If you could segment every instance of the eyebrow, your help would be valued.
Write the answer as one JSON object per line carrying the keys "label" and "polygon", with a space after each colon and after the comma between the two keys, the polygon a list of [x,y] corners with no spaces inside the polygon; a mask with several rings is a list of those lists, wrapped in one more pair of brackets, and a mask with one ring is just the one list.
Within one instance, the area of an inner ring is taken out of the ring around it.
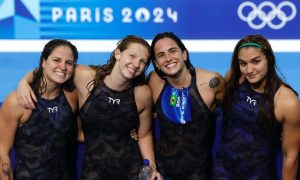
{"label": "eyebrow", "polygon": [[[178,47],[172,47],[168,49],[167,50],[167,51],[174,50],[176,49],[177,51]],[[162,50],[160,53],[159,51],[156,55],[163,53],[164,53]]]}
{"label": "eyebrow", "polygon": [[164,54],[164,52],[160,52],[156,53],[156,57],[158,55]]}
{"label": "eyebrow", "polygon": [[[262,57],[259,56],[257,56],[249,60],[252,61]],[[247,61],[239,58],[238,58],[238,61],[242,61],[244,62]]]}

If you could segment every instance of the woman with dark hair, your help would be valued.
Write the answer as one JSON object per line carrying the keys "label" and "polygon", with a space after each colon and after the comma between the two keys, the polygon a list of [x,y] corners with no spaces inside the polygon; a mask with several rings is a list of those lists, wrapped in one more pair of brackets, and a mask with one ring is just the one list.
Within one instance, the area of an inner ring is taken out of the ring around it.
{"label": "woman with dark hair", "polygon": [[213,141],[213,129],[211,116],[217,102],[222,100],[224,83],[223,79],[219,74],[199,68],[194,68],[191,63],[189,57],[189,53],[182,41],[174,34],[170,32],[165,32],[156,35],[152,42],[151,48],[152,52],[152,61],[155,71],[150,74],[149,84],[151,88],[153,101],[155,105],[155,112],[159,120],[160,128],[160,137],[157,143],[157,164],[162,176],[168,179],[209,179],[210,165],[211,158],[210,154]]}
{"label": "woman with dark hair", "polygon": [[[150,160],[150,165],[154,171],[152,179],[156,176],[160,179],[162,179],[156,169],[153,146],[153,141],[151,128],[152,116],[151,89],[147,86],[145,79],[145,69],[149,66],[150,47],[147,41],[139,37],[130,35],[118,42],[116,49],[112,52],[107,64],[89,67],[78,65],[75,72],[74,83],[78,90],[80,114],[84,136],[84,141],[85,151],[81,176],[82,179],[138,179],[138,175],[144,158]],[[139,142],[138,143],[129,136],[132,129],[138,129]]]}
{"label": "woman with dark hair", "polygon": [[[74,66],[78,57],[77,48],[68,41],[60,39],[55,39],[48,42],[45,46],[41,54],[39,66],[33,73],[33,80],[30,85],[34,93],[37,97],[38,101],[34,110],[26,109],[18,104],[17,96],[15,91],[8,95],[0,110],[0,180],[13,179],[56,179],[71,180],[76,178],[75,161],[71,156],[69,149],[76,139],[76,125],[75,114],[78,102],[76,90],[68,84],[68,80],[72,77]],[[14,147],[15,153],[15,164],[14,173],[12,173],[11,163],[9,155],[11,148]]]}
{"label": "woman with dark hair", "polygon": [[223,105],[224,123],[224,128],[222,140],[213,170],[214,179],[260,179],[269,180],[279,179],[276,172],[276,156],[282,142],[283,158],[283,179],[296,179],[297,169],[297,165],[300,142],[300,104],[295,91],[279,77],[276,71],[276,63],[274,53],[267,39],[259,35],[249,35],[240,40],[235,47],[232,58],[231,67],[226,77],[226,84],[225,97]]}

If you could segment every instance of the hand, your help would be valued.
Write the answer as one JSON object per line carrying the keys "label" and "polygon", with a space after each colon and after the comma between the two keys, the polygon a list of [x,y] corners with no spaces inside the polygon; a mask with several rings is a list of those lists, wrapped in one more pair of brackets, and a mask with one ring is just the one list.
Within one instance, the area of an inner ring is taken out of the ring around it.
{"label": "hand", "polygon": [[153,170],[152,177],[151,175],[151,180],[163,180],[163,177],[161,175],[157,170]]}
{"label": "hand", "polygon": [[130,133],[131,138],[137,141],[139,141],[138,135],[136,131],[136,129],[132,129]]}
{"label": "hand", "polygon": [[34,102],[38,102],[37,101],[36,97],[32,89],[28,83],[29,82],[25,82],[21,81],[20,82],[16,91],[18,103],[23,107],[27,109],[35,109],[35,107]]}

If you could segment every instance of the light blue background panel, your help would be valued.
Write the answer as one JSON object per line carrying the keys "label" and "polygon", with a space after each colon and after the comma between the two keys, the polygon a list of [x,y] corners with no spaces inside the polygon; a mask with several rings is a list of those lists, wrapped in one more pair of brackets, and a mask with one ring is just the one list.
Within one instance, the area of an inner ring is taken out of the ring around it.
{"label": "light blue background panel", "polygon": [[[17,53],[0,53],[0,73],[1,71],[0,80],[0,102],[3,102],[4,98],[12,91],[16,88],[19,80],[28,72],[34,68],[38,66],[39,59],[40,53]],[[222,75],[225,75],[230,66],[231,58],[231,53],[212,52],[206,53],[190,53],[190,58],[192,62],[195,67],[200,67],[209,70],[218,72]],[[276,53],[278,67],[285,78],[287,83],[289,83],[296,91],[300,92],[300,52],[298,53]],[[90,53],[84,52],[79,54],[78,63],[87,65],[92,64],[96,65],[106,63],[110,54],[108,53]],[[152,70],[152,66],[149,66],[148,72]]]}

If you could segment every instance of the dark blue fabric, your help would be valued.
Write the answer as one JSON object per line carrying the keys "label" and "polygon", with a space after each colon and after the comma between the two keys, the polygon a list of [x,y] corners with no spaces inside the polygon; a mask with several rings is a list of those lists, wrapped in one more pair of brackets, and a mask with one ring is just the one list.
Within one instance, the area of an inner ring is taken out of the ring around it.
{"label": "dark blue fabric", "polygon": [[[213,159],[215,158],[216,152],[219,146],[221,134],[222,126],[222,112],[220,107],[217,107],[215,111],[216,115],[215,118],[216,116],[215,122],[216,120],[216,128],[215,139],[213,149],[212,151]],[[82,164],[82,159],[84,151],[84,146],[83,144],[79,144],[78,148],[77,165],[77,177],[80,177],[81,166]],[[277,157],[277,168],[279,176],[279,177],[283,176],[281,175],[282,163],[282,152],[280,151]],[[14,153],[13,149],[11,153],[12,165],[14,165]],[[156,120],[155,123],[155,130],[159,129],[159,125]],[[155,135],[157,136],[159,135],[159,131],[154,131]],[[298,169],[298,178],[296,179],[300,180],[300,172]],[[0,108],[2,104],[2,102],[1,101],[0,104]],[[298,167],[300,167],[300,162],[299,165]]]}
{"label": "dark blue fabric", "polygon": [[129,179],[127,180],[138,179],[138,173],[141,167],[142,159],[137,141],[133,140],[130,136],[130,131],[133,129],[137,129],[139,121],[139,116],[134,96],[134,86],[121,91],[115,91],[104,84],[93,90],[88,98],[80,109],[80,114],[85,143],[85,152],[83,160],[81,176],[82,179]]}
{"label": "dark blue fabric", "polygon": [[275,159],[281,144],[280,140],[281,128],[280,124],[276,121],[274,116],[269,117],[267,121],[272,121],[274,125],[274,135],[270,136],[265,133],[264,129],[260,122],[260,105],[263,101],[263,94],[253,91],[247,81],[244,81],[235,91],[232,97],[232,103],[226,109],[226,124],[219,149],[217,154],[215,164],[214,162],[213,174],[215,178],[250,179],[259,179],[270,180],[279,179],[276,170],[276,159]]}
{"label": "dark blue fabric", "polygon": [[75,117],[71,107],[62,89],[59,94],[55,98],[50,100],[39,97],[34,109],[24,124],[20,127],[17,130],[14,143],[15,157],[14,178],[23,180],[35,178],[38,179],[57,179],[72,180],[76,179],[76,168],[75,163],[77,142],[76,141],[77,133]]}
{"label": "dark blue fabric", "polygon": [[[181,108],[190,111],[192,120],[184,124],[174,123],[174,120],[170,120],[170,118],[165,112],[170,110],[175,113],[177,112],[170,109],[163,105],[169,106],[171,93],[164,98],[165,93],[171,86],[166,80],[162,90],[155,104],[155,112],[159,120],[160,132],[160,136],[159,141],[155,143],[157,164],[159,170],[162,175],[168,179],[209,179],[209,172],[211,160],[211,155],[212,139],[214,125],[211,120],[211,115],[213,114],[204,102],[197,88],[195,73],[192,73],[191,84],[187,89],[190,95],[191,105],[190,103],[189,109]],[[185,99],[180,96],[174,99],[182,99],[179,101]],[[177,105],[178,101],[173,104]],[[171,101],[172,105],[173,101]]]}
{"label": "dark blue fabric", "polygon": [[[222,129],[223,118],[222,117],[222,110],[220,106],[218,105],[215,110],[215,119],[214,119],[216,126],[214,141],[212,152],[213,160],[214,162],[216,155],[216,153],[219,148],[221,139],[221,135],[223,130]],[[280,149],[277,155],[277,160],[276,158],[277,165],[277,169],[278,177],[282,180],[282,161],[283,159],[282,152],[281,148],[278,149]],[[300,171],[298,167],[298,172],[297,180],[300,180]],[[300,166],[300,162],[298,162],[298,166],[299,168]]]}

